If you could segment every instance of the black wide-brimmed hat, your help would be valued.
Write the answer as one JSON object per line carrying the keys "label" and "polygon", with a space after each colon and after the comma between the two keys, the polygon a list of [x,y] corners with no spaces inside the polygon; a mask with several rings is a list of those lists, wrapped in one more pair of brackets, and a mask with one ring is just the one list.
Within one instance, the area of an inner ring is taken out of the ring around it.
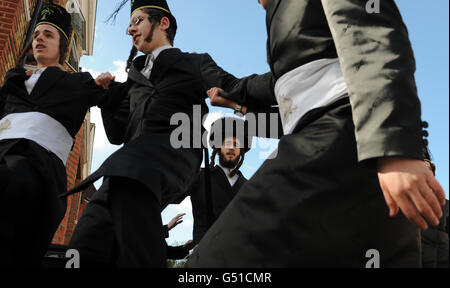
{"label": "black wide-brimmed hat", "polygon": [[171,23],[174,27],[176,30],[177,26],[176,20],[175,18],[171,12],[167,3],[165,0],[131,0],[131,15],[138,9],[143,9],[147,8],[152,9],[156,9],[164,12],[168,17]]}
{"label": "black wide-brimmed hat", "polygon": [[36,27],[43,24],[47,24],[52,26],[59,30],[65,37],[68,41],[71,34],[72,29],[71,16],[66,10],[66,9],[58,5],[54,4],[49,4],[44,6],[40,12],[38,20]]}
{"label": "black wide-brimmed hat", "polygon": [[238,118],[230,117],[224,117],[212,122],[211,127],[209,141],[210,146],[214,149],[220,149],[222,146],[224,140],[229,137],[233,137],[238,139],[240,143],[240,147],[244,153],[248,152],[251,146],[253,137],[249,132],[248,122]]}

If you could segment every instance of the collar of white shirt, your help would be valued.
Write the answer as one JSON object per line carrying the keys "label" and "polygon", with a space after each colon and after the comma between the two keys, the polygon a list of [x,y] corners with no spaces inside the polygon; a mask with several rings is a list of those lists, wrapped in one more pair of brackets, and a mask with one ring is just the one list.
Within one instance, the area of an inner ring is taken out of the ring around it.
{"label": "collar of white shirt", "polygon": [[37,69],[33,71],[33,74],[35,74],[39,75],[43,73],[48,67],[44,67],[44,68]]}
{"label": "collar of white shirt", "polygon": [[47,68],[48,67],[44,67],[44,68],[34,70],[32,75],[28,78],[30,79],[25,80],[25,86],[28,92],[28,94],[32,94],[31,93],[39,79],[41,75]]}
{"label": "collar of white shirt", "polygon": [[141,71],[142,74],[148,78],[150,77],[150,75],[153,65],[154,62],[161,52],[167,49],[173,48],[173,46],[169,45],[164,45],[154,50],[152,53],[148,54],[146,59],[144,67]]}
{"label": "collar of white shirt", "polygon": [[224,172],[231,186],[234,186],[239,177],[237,173],[232,177],[230,177],[230,174],[232,169],[223,167],[219,164],[217,164]]}
{"label": "collar of white shirt", "polygon": [[173,46],[169,45],[164,45],[166,46],[162,46],[154,50],[152,53],[154,57],[154,60],[158,57],[161,52],[167,49],[173,48]]}

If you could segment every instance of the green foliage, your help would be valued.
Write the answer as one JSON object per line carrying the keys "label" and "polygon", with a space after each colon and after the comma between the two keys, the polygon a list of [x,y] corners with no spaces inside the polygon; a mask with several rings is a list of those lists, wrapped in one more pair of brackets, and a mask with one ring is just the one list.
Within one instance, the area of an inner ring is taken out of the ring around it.
{"label": "green foliage", "polygon": [[[183,268],[187,260],[183,259],[179,260],[172,259],[168,259],[167,261],[168,265],[168,268]],[[179,246],[185,244],[183,243],[178,241],[174,241],[170,243],[167,244],[170,246]]]}
{"label": "green foliage", "polygon": [[185,264],[188,261],[183,259],[184,260],[170,260],[166,261],[168,262],[168,268],[183,268]]}

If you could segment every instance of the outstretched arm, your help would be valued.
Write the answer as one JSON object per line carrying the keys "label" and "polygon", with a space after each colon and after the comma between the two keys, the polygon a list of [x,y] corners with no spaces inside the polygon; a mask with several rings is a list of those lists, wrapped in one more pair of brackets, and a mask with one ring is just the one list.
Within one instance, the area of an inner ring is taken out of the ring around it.
{"label": "outstretched arm", "polygon": [[84,73],[89,75],[88,84],[86,86],[90,87],[88,95],[89,99],[89,106],[96,106],[101,107],[103,123],[108,139],[112,144],[119,145],[123,143],[128,122],[129,108],[128,90],[130,85],[128,81],[123,83],[115,82],[115,77],[108,72],[101,74],[94,80],[89,73]]}
{"label": "outstretched arm", "polygon": [[[246,113],[256,113],[252,115],[256,126],[251,130],[256,134],[252,136],[267,138],[273,138],[280,139],[283,135],[283,131],[278,107],[272,106],[264,108],[259,111],[252,111],[246,106],[242,106],[241,110],[242,114],[246,115],[246,120],[251,121],[250,116]],[[217,106],[222,107],[229,108],[234,110],[238,103],[230,97],[225,97],[224,92],[221,88],[214,87],[207,91],[208,98],[210,98],[210,102],[212,106]],[[260,114],[265,114],[263,118]]]}
{"label": "outstretched arm", "polygon": [[127,127],[130,110],[130,102],[128,94],[130,84],[128,81],[123,83],[117,83],[113,86],[108,89],[107,96],[110,100],[109,100],[107,105],[99,106],[101,109],[103,123],[108,140],[113,144],[119,145],[124,143],[125,136]]}
{"label": "outstretched arm", "polygon": [[84,90],[85,95],[88,100],[87,102],[89,107],[95,106],[99,106],[101,108],[113,108],[118,106],[121,101],[122,101],[126,94],[119,90],[125,86],[125,83],[115,82],[115,77],[108,72],[103,73],[99,75],[96,79],[93,79],[90,73],[86,72],[77,73],[82,77],[82,83]]}
{"label": "outstretched arm", "polygon": [[252,111],[262,111],[269,108],[273,105],[277,104],[276,99],[274,95],[273,78],[271,73],[260,75],[255,74],[239,79],[235,77],[218,66],[208,54],[204,54],[202,59],[201,70],[202,77],[205,85],[206,90],[216,87],[220,88],[227,92],[225,97],[241,105],[247,106],[248,109]]}

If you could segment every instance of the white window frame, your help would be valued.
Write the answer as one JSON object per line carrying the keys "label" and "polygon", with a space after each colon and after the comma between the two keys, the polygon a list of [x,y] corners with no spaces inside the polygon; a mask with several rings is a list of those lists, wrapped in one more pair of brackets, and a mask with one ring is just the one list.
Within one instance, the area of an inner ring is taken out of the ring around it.
{"label": "white window frame", "polygon": [[31,20],[31,13],[30,9],[29,0],[23,0],[24,4],[25,16],[27,22],[30,22]]}

